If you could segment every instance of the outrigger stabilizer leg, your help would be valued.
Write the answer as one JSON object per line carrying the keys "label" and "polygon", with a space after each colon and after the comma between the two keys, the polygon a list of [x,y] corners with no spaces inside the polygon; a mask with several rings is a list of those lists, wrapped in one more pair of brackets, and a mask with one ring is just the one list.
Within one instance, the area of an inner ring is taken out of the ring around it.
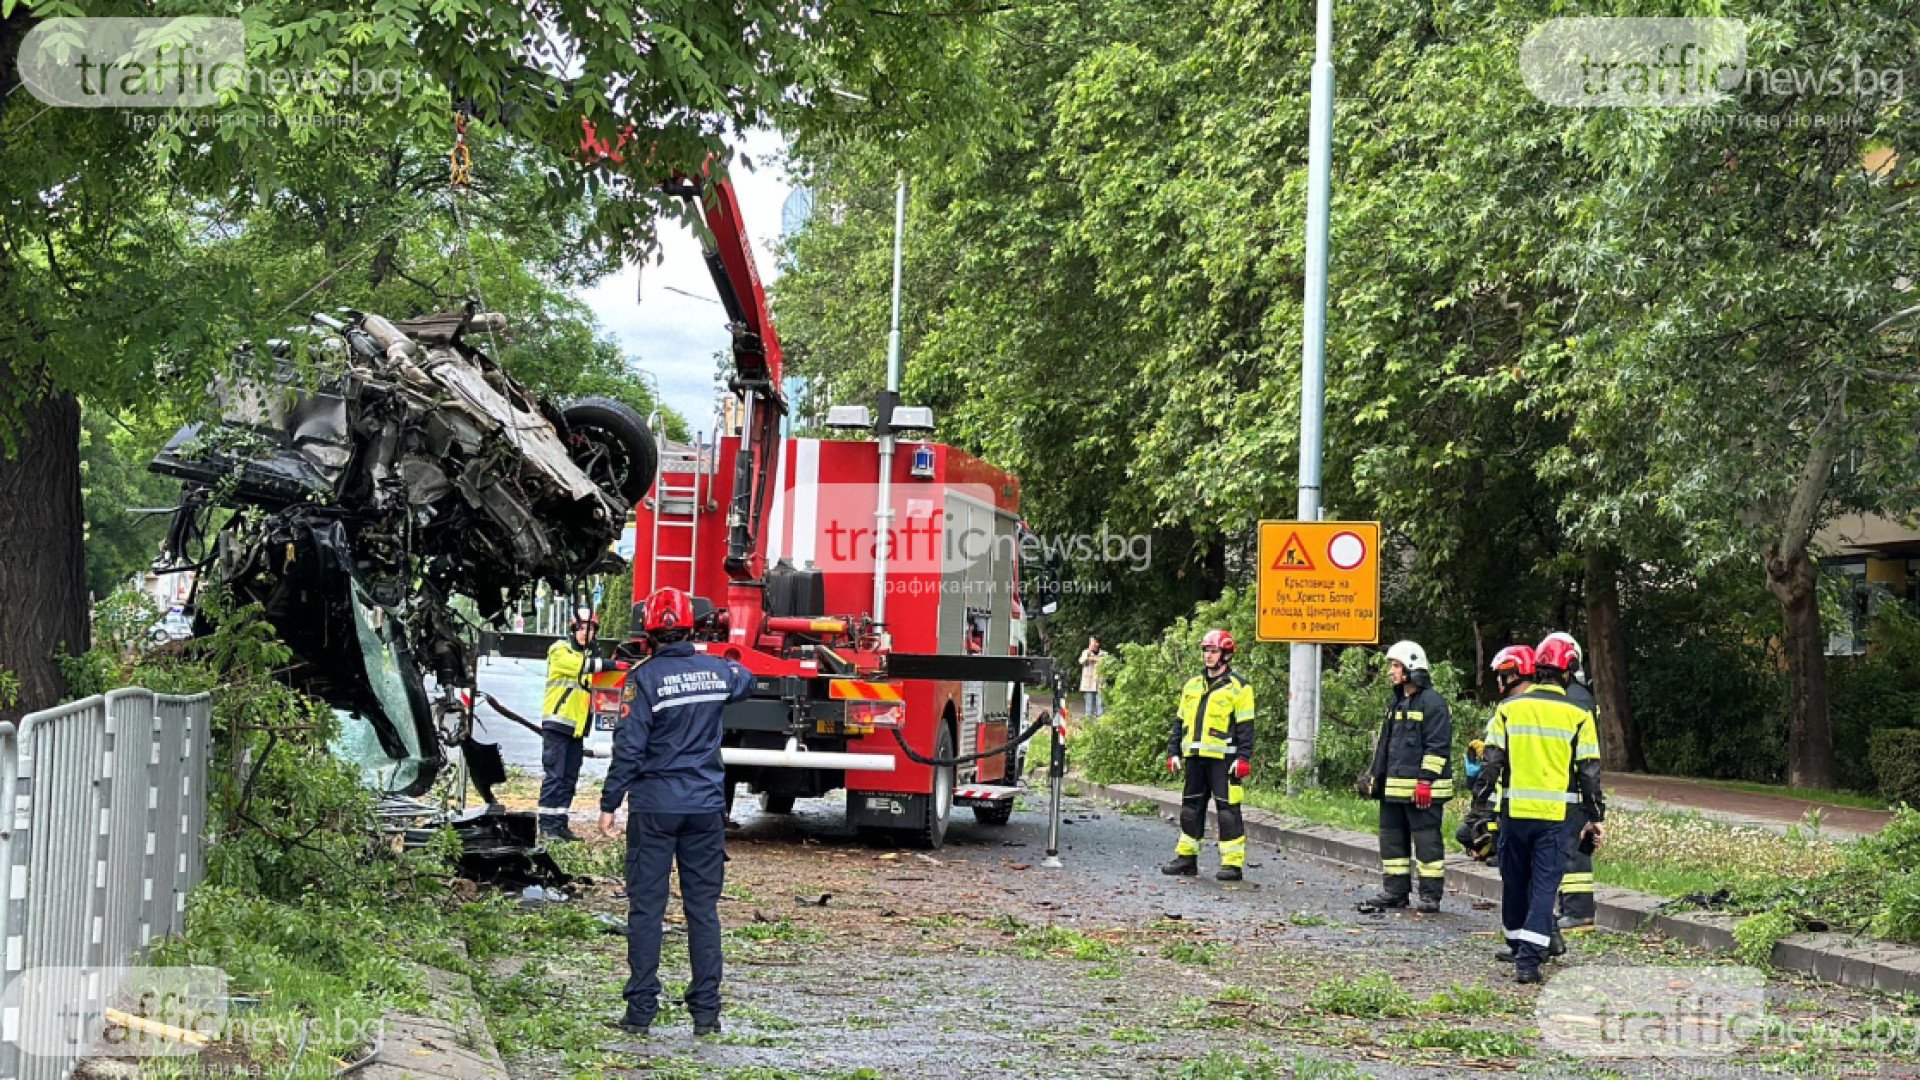
{"label": "outrigger stabilizer leg", "polygon": [[1062,800],[1066,762],[1066,734],[1067,712],[1064,677],[1056,671],[1053,689],[1051,751],[1048,773],[1050,784],[1050,811],[1047,846],[1042,866],[1048,868],[1060,868],[1064,865],[1059,856],[1059,841],[1062,816]]}

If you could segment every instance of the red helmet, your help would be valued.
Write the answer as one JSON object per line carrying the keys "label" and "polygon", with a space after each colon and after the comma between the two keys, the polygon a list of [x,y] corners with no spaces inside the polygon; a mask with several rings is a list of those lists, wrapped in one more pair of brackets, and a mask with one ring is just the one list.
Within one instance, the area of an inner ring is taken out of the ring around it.
{"label": "red helmet", "polygon": [[1229,631],[1222,629],[1212,629],[1205,634],[1201,644],[1201,648],[1219,648],[1224,654],[1231,655],[1237,650],[1235,640]]}
{"label": "red helmet", "polygon": [[644,630],[654,632],[681,629],[692,630],[693,614],[691,600],[686,592],[673,588],[661,588],[650,595],[645,603],[644,616]]}
{"label": "red helmet", "polygon": [[1560,671],[1572,671],[1580,668],[1582,659],[1580,647],[1572,636],[1564,632],[1553,632],[1542,640],[1536,651],[1536,662],[1539,667],[1550,668]]}
{"label": "red helmet", "polygon": [[1536,674],[1536,653],[1531,647],[1524,645],[1504,647],[1493,659],[1490,669],[1498,673],[1510,673],[1529,678]]}

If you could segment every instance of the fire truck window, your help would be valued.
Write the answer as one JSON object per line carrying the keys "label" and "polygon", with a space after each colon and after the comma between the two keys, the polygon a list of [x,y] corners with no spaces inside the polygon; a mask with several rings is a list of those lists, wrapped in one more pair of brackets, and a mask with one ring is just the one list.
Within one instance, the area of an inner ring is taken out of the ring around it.
{"label": "fire truck window", "polygon": [[966,652],[971,655],[985,652],[986,637],[990,621],[989,613],[969,608],[967,614]]}

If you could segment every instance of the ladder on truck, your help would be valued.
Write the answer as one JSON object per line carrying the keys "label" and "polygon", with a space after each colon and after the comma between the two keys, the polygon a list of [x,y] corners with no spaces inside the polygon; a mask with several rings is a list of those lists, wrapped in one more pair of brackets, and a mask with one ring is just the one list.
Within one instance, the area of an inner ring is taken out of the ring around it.
{"label": "ladder on truck", "polygon": [[683,588],[689,595],[696,593],[699,523],[709,493],[706,478],[710,471],[714,445],[697,434],[692,445],[669,443],[656,413],[654,428],[656,443],[661,449],[659,471],[652,499],[652,520],[647,593],[663,587]]}

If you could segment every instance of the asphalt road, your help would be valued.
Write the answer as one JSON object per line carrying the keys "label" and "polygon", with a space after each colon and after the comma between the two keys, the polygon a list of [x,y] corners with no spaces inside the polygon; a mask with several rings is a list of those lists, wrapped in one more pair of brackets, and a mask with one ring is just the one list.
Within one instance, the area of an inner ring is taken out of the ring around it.
{"label": "asphalt road", "polygon": [[[961,1078],[988,1080],[1070,1077],[1273,1080],[1285,1077],[1399,1078],[1497,1074],[1615,1080],[1778,1075],[1914,1076],[1912,1052],[1879,1053],[1760,1044],[1703,1060],[1677,1057],[1658,1046],[1624,1058],[1595,1058],[1544,1039],[1543,1022],[1577,1010],[1589,980],[1621,967],[1642,971],[1670,993],[1727,964],[1679,946],[1615,934],[1582,935],[1550,973],[1547,989],[1514,986],[1510,967],[1495,962],[1497,916],[1490,907],[1451,897],[1440,915],[1361,916],[1351,905],[1377,886],[1375,875],[1250,844],[1247,882],[1214,882],[1211,844],[1199,879],[1170,879],[1157,873],[1175,838],[1172,823],[1087,799],[1069,799],[1062,869],[1041,866],[1046,821],[1036,792],[1006,827],[985,827],[958,813],[945,849],[929,853],[868,848],[846,829],[837,798],[801,801],[792,815],[741,814],[742,828],[728,835],[726,1036],[696,1042],[672,1001],[644,1042],[610,1032],[592,1041],[599,1074],[654,1077]],[[553,1009],[615,1012],[625,967],[620,939],[597,936],[498,962],[493,973],[506,978],[533,969],[557,986]],[[1905,1014],[1907,1002],[1804,981],[1773,979],[1764,987],[1769,1013],[1807,1028],[1845,1031],[1865,1017]],[[577,1077],[583,1048],[557,1041],[508,1053],[515,1077]],[[671,906],[664,963],[671,999],[687,973],[677,903]],[[607,881],[586,884],[579,902],[618,917],[626,912]],[[597,839],[580,861],[617,867],[618,852]]]}

